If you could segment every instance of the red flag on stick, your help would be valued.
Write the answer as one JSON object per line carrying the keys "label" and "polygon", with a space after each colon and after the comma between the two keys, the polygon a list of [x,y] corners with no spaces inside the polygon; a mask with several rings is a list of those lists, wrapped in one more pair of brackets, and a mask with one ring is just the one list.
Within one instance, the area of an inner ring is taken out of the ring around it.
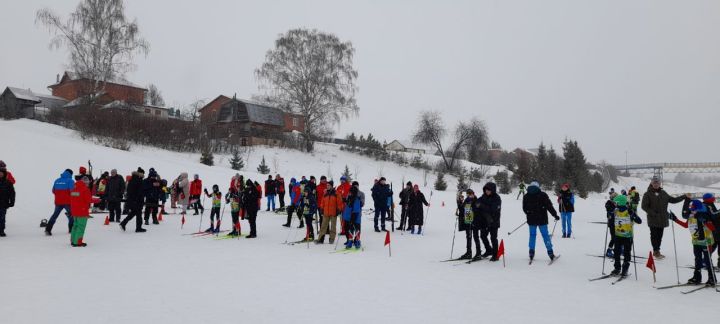
{"label": "red flag on stick", "polygon": [[391,257],[391,241],[390,232],[388,231],[387,230],[384,245],[389,247],[389,257]]}
{"label": "red flag on stick", "polygon": [[185,219],[185,215],[183,215],[181,221],[181,229],[183,228],[186,221]]}
{"label": "red flag on stick", "polygon": [[503,259],[503,267],[505,267],[505,259],[504,255],[505,253],[504,240],[501,240],[497,253],[496,258],[498,258],[502,257]]}
{"label": "red flag on stick", "polygon": [[650,253],[649,251],[649,256],[646,265],[647,269],[648,267],[653,273],[653,278],[655,283],[656,281],[656,269],[652,251]]}
{"label": "red flag on stick", "polygon": [[104,225],[108,225],[110,224],[109,217],[110,216],[106,216],[104,223]]}

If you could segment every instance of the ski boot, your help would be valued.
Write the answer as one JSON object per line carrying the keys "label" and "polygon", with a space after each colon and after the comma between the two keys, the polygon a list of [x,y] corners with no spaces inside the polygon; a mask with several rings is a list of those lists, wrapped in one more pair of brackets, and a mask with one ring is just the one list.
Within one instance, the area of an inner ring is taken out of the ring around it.
{"label": "ski boot", "polygon": [[214,232],[214,228],[212,226],[210,227],[203,232],[207,233],[211,233]]}
{"label": "ski boot", "polygon": [[529,252],[529,259],[532,260],[533,260],[535,255],[535,251],[534,249],[530,249]]}
{"label": "ski boot", "polygon": [[359,240],[355,240],[354,245],[356,249],[360,249],[361,247],[361,241]]}
{"label": "ski boot", "polygon": [[297,227],[300,228],[304,228],[305,227],[304,222],[301,222],[299,226]]}
{"label": "ski boot", "polygon": [[491,257],[495,255],[495,253],[491,250],[489,250],[482,254],[483,259],[484,258]]}
{"label": "ski boot", "polygon": [[382,231],[378,228],[376,227],[375,226],[374,231],[378,233]]}
{"label": "ski boot", "polygon": [[476,253],[475,257],[472,258],[472,261],[479,261],[483,259],[483,257],[480,253]]}
{"label": "ski boot", "polygon": [[288,223],[281,225],[284,227],[290,227],[290,224],[286,224]]}
{"label": "ski boot", "polygon": [[411,227],[410,231],[411,233],[409,234],[415,234],[415,230],[414,227],[415,226]]}
{"label": "ski boot", "polygon": [[417,235],[421,235],[422,233],[422,226],[418,226]]}
{"label": "ski boot", "polygon": [[6,237],[6,234],[3,229],[1,232],[0,230],[0,237]]}
{"label": "ski boot", "polygon": [[694,285],[698,285],[702,283],[701,273],[699,271],[695,271],[693,277],[689,279],[687,283],[690,284]]}
{"label": "ski boot", "polygon": [[616,276],[620,275],[620,269],[617,268],[615,269],[612,271],[611,271],[610,275],[612,276]]}
{"label": "ski boot", "polygon": [[136,229],[135,232],[138,233],[143,233],[147,232],[147,230],[142,228],[138,228],[140,229]]}
{"label": "ski boot", "polygon": [[553,251],[548,251],[548,255],[551,261],[553,261],[555,259],[555,255],[554,255]]}
{"label": "ski boot", "polygon": [[711,275],[708,280],[707,279],[706,285],[711,286],[716,286],[716,278],[715,280],[714,275],[711,274]]}
{"label": "ski boot", "polygon": [[472,253],[469,251],[464,254],[465,255],[459,256],[461,257],[457,260],[470,260],[472,257]]}
{"label": "ski boot", "polygon": [[351,249],[353,246],[353,242],[349,240],[343,245],[345,245],[345,249]]}

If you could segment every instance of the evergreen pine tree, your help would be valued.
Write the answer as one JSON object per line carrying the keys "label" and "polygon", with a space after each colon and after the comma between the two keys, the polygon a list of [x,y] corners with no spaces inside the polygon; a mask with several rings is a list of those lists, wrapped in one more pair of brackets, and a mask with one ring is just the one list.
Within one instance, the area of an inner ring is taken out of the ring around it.
{"label": "evergreen pine tree", "polygon": [[494,177],[494,179],[499,188],[499,193],[504,194],[509,194],[511,191],[511,185],[509,179],[508,172],[504,171],[498,171]]}
{"label": "evergreen pine tree", "polygon": [[353,180],[352,177],[352,173],[350,171],[348,166],[346,165],[345,164],[345,168],[342,174],[342,176],[344,176],[348,182],[351,182]]}
{"label": "evergreen pine tree", "polygon": [[444,173],[440,172],[438,174],[435,182],[434,185],[435,190],[441,191],[445,191],[447,188],[447,184],[444,179]]}
{"label": "evergreen pine tree", "polygon": [[547,161],[547,176],[546,183],[541,183],[543,187],[547,190],[552,190],[554,183],[560,182],[561,166],[561,161],[557,155],[553,147],[551,146],[548,152]]}
{"label": "evergreen pine tree", "polygon": [[245,167],[244,166],[244,162],[240,154],[239,150],[235,149],[232,153],[232,156],[230,160],[230,164],[232,169],[235,170],[240,170]]}
{"label": "evergreen pine tree", "polygon": [[468,189],[469,187],[468,183],[466,181],[466,176],[464,170],[461,170],[458,175],[458,179],[457,190],[460,191],[464,191]]}
{"label": "evergreen pine tree", "polygon": [[562,176],[563,180],[568,182],[577,192],[581,198],[587,198],[590,181],[590,174],[587,167],[587,163],[583,153],[576,141],[569,140],[564,143],[563,152],[564,158],[562,170]]}
{"label": "evergreen pine tree", "polygon": [[270,173],[270,170],[266,163],[264,156],[263,156],[260,164],[257,169],[258,172],[264,175],[266,175]]}
{"label": "evergreen pine tree", "polygon": [[213,166],[214,164],[214,156],[211,150],[203,150],[203,152],[201,152],[200,163],[210,166]]}

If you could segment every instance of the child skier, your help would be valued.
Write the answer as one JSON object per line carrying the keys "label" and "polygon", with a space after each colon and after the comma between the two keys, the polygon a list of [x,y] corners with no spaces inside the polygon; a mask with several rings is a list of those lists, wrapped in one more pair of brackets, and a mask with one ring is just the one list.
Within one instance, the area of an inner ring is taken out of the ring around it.
{"label": "child skier", "polygon": [[[240,217],[241,205],[242,191],[240,190],[242,183],[238,181],[231,184],[233,185],[226,196],[226,204],[230,204],[231,216],[232,220],[233,228],[231,232],[226,235],[231,236],[237,236],[241,235]],[[219,230],[220,226],[220,220],[215,228]]]}
{"label": "child skier", "polygon": [[556,222],[560,219],[547,194],[541,190],[538,182],[534,181],[528,186],[527,193],[523,198],[523,210],[526,215],[529,229],[529,256],[531,263],[535,255],[535,247],[537,231],[539,229],[543,238],[548,255],[551,260],[555,259],[553,248],[550,236],[548,232],[548,212],[554,217]]}
{"label": "child skier", "polygon": [[609,258],[614,258],[613,250],[615,242],[615,212],[616,206],[614,199],[619,195],[612,189],[609,194],[609,198],[606,202],[605,207],[606,209],[607,225],[610,238],[610,241],[607,248],[606,255]]}
{"label": "child skier", "polygon": [[693,200],[690,204],[690,213],[686,221],[682,221],[673,215],[673,219],[677,224],[690,230],[693,247],[693,251],[695,258],[694,276],[688,280],[688,284],[701,284],[702,280],[701,269],[704,268],[708,271],[708,281],[705,283],[710,286],[715,286],[716,280],[711,264],[710,253],[714,243],[713,232],[716,229],[711,221],[713,217],[708,211],[705,205],[699,200]]}
{"label": "child skier", "polygon": [[716,199],[713,193],[707,193],[703,195],[703,202],[711,215],[712,221],[716,231],[713,231],[713,237],[715,242],[713,249],[718,251],[718,268],[720,268],[720,249],[718,249],[718,245],[720,242],[720,216],[717,208],[715,205],[715,201]]}
{"label": "child skier", "polygon": [[559,210],[561,214],[562,222],[562,226],[563,238],[570,238],[572,234],[572,214],[575,210],[574,209],[574,202],[575,204],[574,194],[570,190],[570,185],[566,183],[562,185],[561,190],[558,196],[558,200]]}
{"label": "child skier", "polygon": [[346,234],[347,240],[345,244],[346,249],[351,249],[354,245],[357,250],[361,247],[360,237],[361,231],[361,220],[362,206],[359,195],[359,189],[353,185],[350,189],[350,193],[347,198],[347,202],[343,211],[343,218],[346,224]]}
{"label": "child skier", "polygon": [[70,194],[70,203],[71,215],[73,218],[73,226],[71,230],[71,246],[76,247],[83,247],[87,246],[83,239],[91,204],[100,202],[100,199],[93,197],[89,188],[91,182],[89,175],[80,175],[76,177],[76,181],[73,189]]}
{"label": "child skier", "polygon": [[[205,188],[204,193],[207,197],[211,199],[212,206],[210,216],[211,221],[211,225],[205,232],[211,233],[215,233],[219,232],[220,219],[220,215],[222,202],[222,195],[217,184],[215,184],[211,187],[213,191],[211,195]],[[215,218],[218,222],[216,227],[215,223]]]}
{"label": "child skier", "polygon": [[[479,231],[479,227],[477,225],[480,215],[477,205],[477,197],[472,189],[466,189],[467,197],[459,203],[458,224],[458,231],[465,231],[466,241],[466,253],[459,258],[461,260],[469,259],[473,258],[472,253],[472,242],[474,239],[476,253],[474,260],[482,260],[482,258]],[[462,197],[461,193],[458,197]]]}
{"label": "child skier", "polygon": [[315,191],[315,187],[311,185],[305,185],[301,203],[300,208],[306,224],[307,224],[306,231],[306,236],[304,241],[313,241],[315,236],[315,235],[312,223],[313,223],[313,218],[317,210],[317,200]]}
{"label": "child skier", "polygon": [[[610,275],[626,277],[631,261],[631,253],[633,245],[633,231],[634,227],[633,223],[642,224],[641,219],[628,207],[628,198],[624,195],[619,195],[614,198],[616,207],[614,211],[614,260],[614,269]],[[620,258],[622,254],[623,258],[622,269],[621,267]]]}

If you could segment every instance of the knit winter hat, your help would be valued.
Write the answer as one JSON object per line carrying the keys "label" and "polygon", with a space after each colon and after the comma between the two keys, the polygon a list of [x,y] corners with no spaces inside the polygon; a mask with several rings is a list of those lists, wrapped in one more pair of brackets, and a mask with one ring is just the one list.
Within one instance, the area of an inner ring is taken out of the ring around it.
{"label": "knit winter hat", "polygon": [[140,174],[143,174],[144,176],[145,172],[141,167],[140,167],[139,166],[136,172]]}
{"label": "knit winter hat", "polygon": [[529,186],[534,187],[532,186],[537,187],[539,188],[540,186],[538,182],[536,181],[532,181],[534,182],[531,182]]}
{"label": "knit winter hat", "polygon": [[715,203],[715,199],[716,201],[714,194],[710,193],[705,193],[702,198],[704,203]]}
{"label": "knit winter hat", "polygon": [[617,195],[613,200],[616,204],[618,206],[626,206],[628,201],[627,202],[627,197],[624,195]]}
{"label": "knit winter hat", "polygon": [[0,167],[5,168],[6,168],[6,165],[4,161],[0,160]]}
{"label": "knit winter hat", "polygon": [[407,186],[412,186],[413,185],[411,181],[408,181],[406,185]]}
{"label": "knit winter hat", "polygon": [[693,211],[700,211],[704,210],[704,206],[702,202],[699,200],[692,200],[692,201],[690,204],[690,210]]}
{"label": "knit winter hat", "polygon": [[79,174],[82,175],[86,174],[87,173],[87,169],[83,166],[79,167]]}

